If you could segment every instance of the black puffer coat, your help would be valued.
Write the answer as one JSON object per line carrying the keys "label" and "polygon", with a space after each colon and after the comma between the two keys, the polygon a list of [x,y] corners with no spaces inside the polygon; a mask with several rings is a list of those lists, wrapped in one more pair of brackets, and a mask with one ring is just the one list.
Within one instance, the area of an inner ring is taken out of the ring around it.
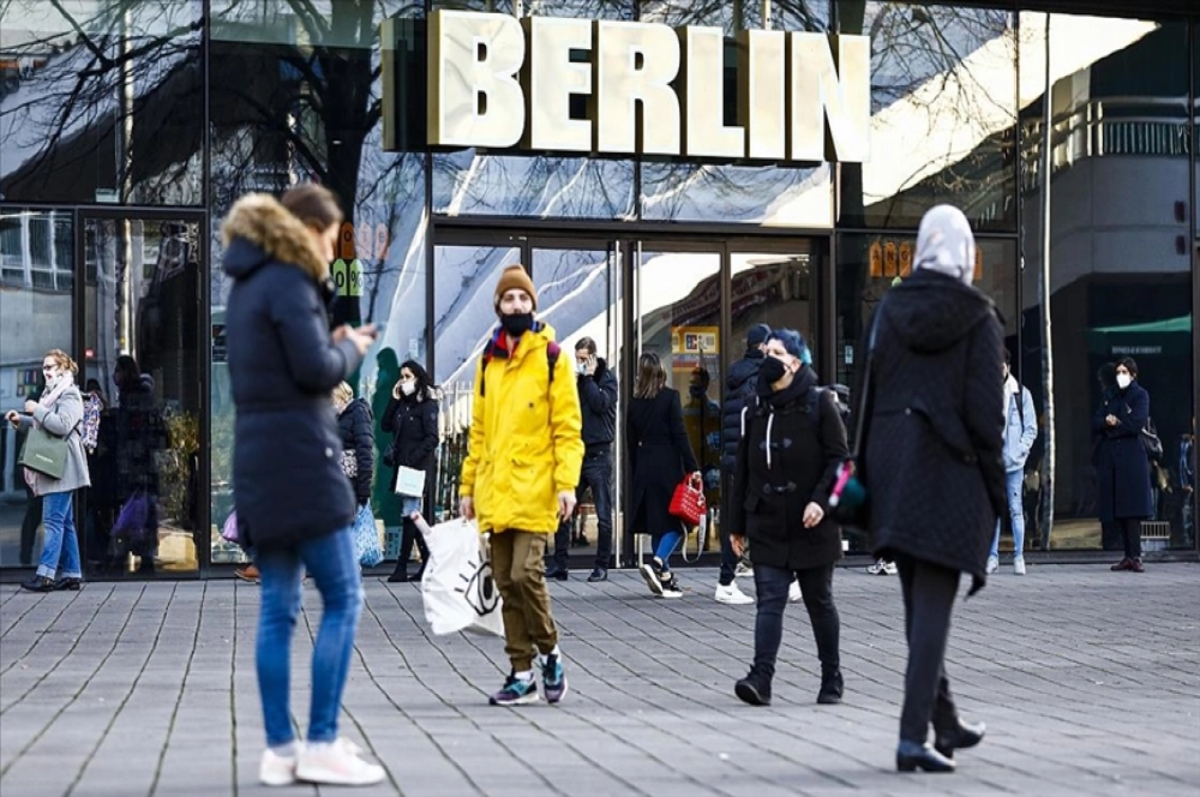
{"label": "black puffer coat", "polygon": [[[805,366],[786,389],[752,401],[746,412],[746,431],[739,445],[729,523],[730,534],[746,534],[750,539],[753,563],[795,570],[831,565],[842,557],[841,532],[828,513],[828,501],[838,465],[848,456],[846,432],[831,391],[818,389],[816,373]],[[803,513],[809,502],[816,502],[827,514],[814,528],[804,528]]]}
{"label": "black puffer coat", "polygon": [[888,557],[898,552],[973,575],[975,590],[983,586],[986,559],[998,515],[1006,509],[1004,464],[1002,454],[1004,411],[1002,356],[1003,330],[992,300],[951,277],[920,269],[888,293],[881,305],[867,418],[864,477],[871,505],[871,527],[874,555]]}
{"label": "black puffer coat", "polygon": [[353,453],[356,462],[355,475],[350,478],[358,505],[364,505],[370,501],[374,467],[373,415],[367,402],[360,397],[350,402],[338,417],[339,433],[342,441],[343,451]]}
{"label": "black puffer coat", "polygon": [[426,471],[426,494],[431,494],[433,480],[432,476],[439,439],[438,419],[439,409],[437,395],[427,393],[423,395],[403,396],[398,399],[393,396],[381,421],[381,431],[393,434],[393,441],[389,450],[392,471],[389,490],[394,491],[397,477],[396,468],[401,466]]}
{"label": "black puffer coat", "polygon": [[236,202],[221,230],[226,246],[224,270],[235,281],[225,309],[229,373],[237,412],[233,464],[236,509],[241,530],[256,548],[284,548],[350,526],[355,517],[355,497],[340,465],[341,442],[330,396],[332,389],[361,365],[362,357],[351,340],[332,343],[322,286],[329,272],[309,244],[305,227],[275,199],[261,194],[251,194]]}
{"label": "black puffer coat", "polygon": [[731,365],[725,381],[726,390],[722,405],[722,458],[721,467],[727,473],[732,473],[736,465],[738,446],[741,436],[741,413],[747,399],[755,395],[758,373],[764,358],[763,353],[756,347],[748,350],[741,359]]}

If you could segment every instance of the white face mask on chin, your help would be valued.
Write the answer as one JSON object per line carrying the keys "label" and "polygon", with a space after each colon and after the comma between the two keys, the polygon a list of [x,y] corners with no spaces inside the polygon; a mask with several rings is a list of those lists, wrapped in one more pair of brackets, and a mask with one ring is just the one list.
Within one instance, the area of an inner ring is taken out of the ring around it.
{"label": "white face mask on chin", "polygon": [[1116,377],[1116,383],[1120,389],[1127,389],[1133,380],[1130,374],[1118,374]]}

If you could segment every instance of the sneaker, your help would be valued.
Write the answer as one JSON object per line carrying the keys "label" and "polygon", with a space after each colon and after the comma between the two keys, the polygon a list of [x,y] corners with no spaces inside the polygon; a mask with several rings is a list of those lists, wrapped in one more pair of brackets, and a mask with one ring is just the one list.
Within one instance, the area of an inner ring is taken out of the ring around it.
{"label": "sneaker", "polygon": [[770,704],[771,698],[771,690],[770,681],[752,671],[744,678],[735,683],[735,693],[738,698],[751,705],[760,706],[766,706]]}
{"label": "sneaker", "polygon": [[986,563],[985,572],[990,575],[995,573],[999,568],[999,559],[995,556],[989,556]]}
{"label": "sneaker", "polygon": [[518,678],[514,674],[510,674],[501,690],[492,695],[489,699],[489,704],[504,706],[530,704],[539,700],[536,684],[533,679],[526,680]]}
{"label": "sneaker", "polygon": [[541,661],[541,666],[543,681],[543,686],[547,702],[553,704],[560,702],[567,695],[568,688],[560,655],[550,654]]}
{"label": "sneaker", "polygon": [[673,573],[665,573],[661,582],[661,598],[668,599],[681,598],[683,594],[682,589]]}
{"label": "sneaker", "polygon": [[797,580],[793,580],[789,586],[788,597],[788,602],[795,603],[802,601],[802,592],[799,584]]}
{"label": "sneaker", "polygon": [[1013,560],[1014,571],[1015,575],[1022,576],[1026,575],[1026,567],[1024,557],[1018,557]]}
{"label": "sneaker", "polygon": [[[260,762],[259,781],[262,785],[271,786],[282,786],[291,785],[296,782],[295,772],[297,764],[297,759],[296,755],[288,756],[278,755],[268,748],[263,754]],[[297,750],[300,743],[296,742]]]}
{"label": "sneaker", "polygon": [[748,577],[753,575],[753,566],[743,561],[740,561],[735,568],[735,578]]}
{"label": "sneaker", "polygon": [[886,568],[886,561],[880,557],[871,565],[866,568],[867,573],[873,575],[887,575]]}
{"label": "sneaker", "polygon": [[883,567],[885,575],[893,576],[898,574],[898,570],[897,566],[894,562],[890,561],[885,561]]}
{"label": "sneaker", "polygon": [[309,783],[333,785],[369,785],[381,782],[387,776],[382,766],[367,762],[360,757],[361,751],[355,744],[339,739],[327,744],[309,743],[300,750],[295,769],[295,779]]}
{"label": "sneaker", "polygon": [[657,557],[653,557],[650,562],[642,564],[639,570],[651,592],[655,595],[662,596],[663,592],[662,574],[663,570],[663,562]]}
{"label": "sneaker", "polygon": [[608,572],[606,568],[596,566],[587,578],[587,582],[592,583],[600,582],[608,580]]}
{"label": "sneaker", "polygon": [[746,605],[755,603],[753,598],[743,593],[735,582],[732,582],[728,585],[724,585],[718,584],[715,591],[714,598],[719,603],[730,605]]}

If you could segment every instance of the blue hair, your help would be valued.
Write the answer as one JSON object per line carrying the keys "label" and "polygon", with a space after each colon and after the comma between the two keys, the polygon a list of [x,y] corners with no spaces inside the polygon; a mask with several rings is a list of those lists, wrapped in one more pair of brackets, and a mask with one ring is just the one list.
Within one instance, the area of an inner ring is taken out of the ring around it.
{"label": "blue hair", "polygon": [[772,330],[767,340],[778,340],[789,354],[797,358],[805,365],[812,365],[811,353],[803,337],[796,330],[785,328]]}

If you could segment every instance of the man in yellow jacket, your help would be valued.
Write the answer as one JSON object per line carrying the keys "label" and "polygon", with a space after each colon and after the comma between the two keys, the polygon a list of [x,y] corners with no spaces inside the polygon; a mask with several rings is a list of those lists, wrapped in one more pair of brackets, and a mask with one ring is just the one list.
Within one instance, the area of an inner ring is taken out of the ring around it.
{"label": "man in yellow jacket", "polygon": [[536,654],[547,702],[557,703],[566,695],[567,687],[543,569],[547,538],[557,529],[559,520],[572,516],[584,450],[580,404],[570,363],[560,356],[552,327],[534,319],[537,303],[534,285],[522,265],[506,267],[495,290],[494,304],[500,320],[478,366],[467,457],[463,464],[460,485],[460,511],[467,518],[477,517],[481,532],[491,532],[491,556],[495,582],[503,601],[506,647],[513,668],[503,687],[489,699],[492,705],[519,705],[539,700],[532,666]]}

